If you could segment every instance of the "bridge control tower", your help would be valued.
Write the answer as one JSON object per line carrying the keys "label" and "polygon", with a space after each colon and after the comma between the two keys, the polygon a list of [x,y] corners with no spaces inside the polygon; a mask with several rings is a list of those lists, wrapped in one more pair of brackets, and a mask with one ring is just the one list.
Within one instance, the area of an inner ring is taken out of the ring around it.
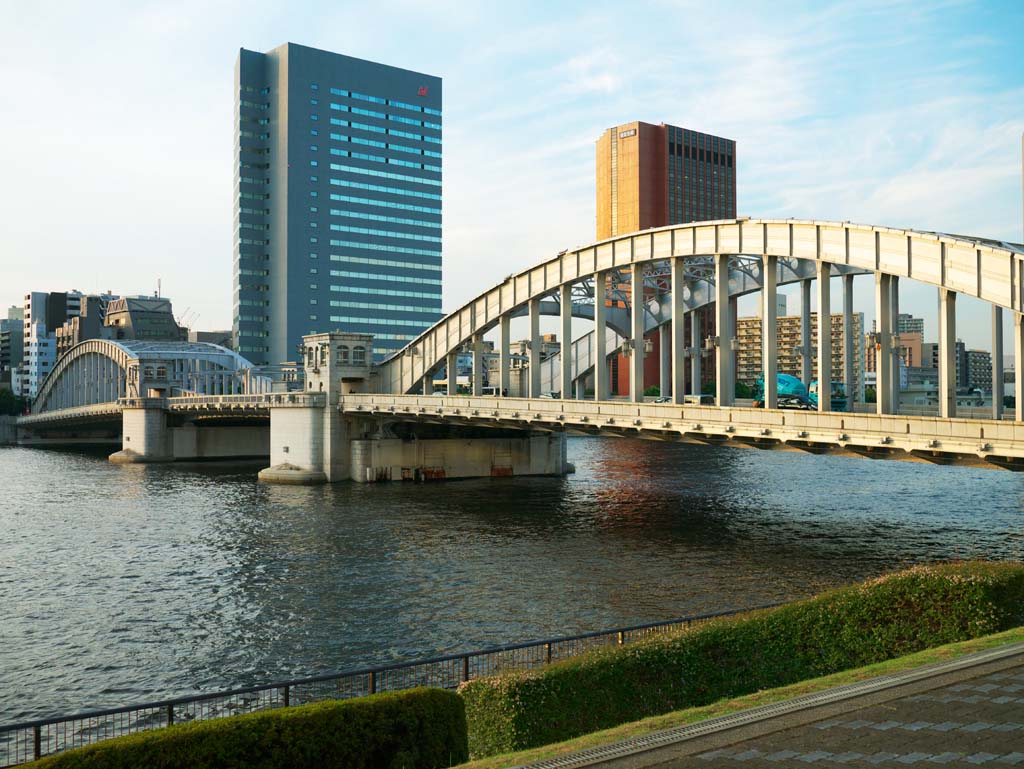
{"label": "bridge control tower", "polygon": [[336,331],[304,336],[299,352],[304,366],[305,392],[288,396],[271,405],[270,446],[270,466],[259,473],[260,480],[278,483],[311,484],[350,479],[350,440],[357,433],[353,420],[342,415],[338,407],[343,395],[369,392],[372,373],[373,335]]}

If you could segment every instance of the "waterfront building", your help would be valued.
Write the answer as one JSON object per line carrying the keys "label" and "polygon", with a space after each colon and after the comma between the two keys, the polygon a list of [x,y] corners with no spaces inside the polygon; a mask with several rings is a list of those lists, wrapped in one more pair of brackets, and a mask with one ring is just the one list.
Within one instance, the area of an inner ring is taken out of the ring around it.
{"label": "waterfront building", "polygon": [[[737,381],[752,385],[763,376],[762,353],[762,319],[758,317],[744,317],[737,320]],[[801,378],[802,374],[801,338],[802,322],[800,315],[777,317],[778,373]],[[853,313],[854,354],[853,363],[856,399],[861,401],[865,380],[864,313]],[[845,364],[845,351],[843,341],[843,313],[836,313],[831,315],[831,350],[833,379],[840,382]],[[818,312],[811,312],[811,330],[812,340],[818,339]],[[817,356],[812,356],[812,379],[817,378]]]}
{"label": "waterfront building", "polygon": [[[902,332],[895,335],[898,342],[898,353],[901,367],[931,367],[931,360],[925,362],[923,358],[923,347],[922,334],[915,332]],[[875,331],[867,333],[865,340],[865,370],[873,372],[877,371],[877,357],[880,346],[879,334]]]}
{"label": "waterfront building", "polygon": [[210,343],[219,345],[228,349],[233,349],[232,329],[225,330],[203,331],[188,330],[188,341],[192,343]]}
{"label": "waterfront building", "polygon": [[441,317],[442,255],[442,97],[441,78],[290,43],[263,53],[241,49],[235,73],[235,197],[233,336],[235,350],[256,364],[292,360],[303,335],[336,329],[373,334],[375,357],[387,357]]}
{"label": "waterfront building", "polygon": [[14,374],[14,390],[17,395],[31,399],[35,397],[41,384],[52,369],[57,357],[56,330],[70,318],[80,315],[83,293],[76,291],[64,292],[30,292],[25,295],[23,310],[24,315],[23,334],[23,361]]}
{"label": "waterfront building", "polygon": [[966,365],[966,387],[971,390],[979,390],[983,392],[991,392],[993,387],[992,376],[992,361],[991,352],[984,350],[966,350],[964,354]]}
{"label": "waterfront building", "polygon": [[916,317],[910,314],[904,313],[898,313],[896,332],[900,334],[907,333],[918,334],[924,337],[924,319]]}
{"label": "waterfront building", "polygon": [[120,340],[175,341],[188,341],[188,329],[179,326],[173,315],[172,302],[164,297],[135,296],[114,299],[107,305],[104,324],[111,332],[110,338]]}
{"label": "waterfront building", "polygon": [[[597,239],[602,239],[644,229],[694,221],[736,218],[736,141],[663,123],[656,125],[635,121],[607,129],[596,142]],[[628,357],[621,353],[611,359],[610,390],[614,395],[628,394],[629,378],[618,374],[628,370]],[[660,355],[658,334],[648,334],[652,349],[645,360],[645,386],[660,382]],[[698,310],[704,337],[716,335],[713,306]],[[712,367],[703,367],[701,380],[706,383],[713,381]],[[628,301],[631,287],[627,284],[616,287]],[[689,321],[687,317],[685,335],[689,339]]]}
{"label": "waterfront building", "polygon": [[[966,388],[968,384],[966,347],[964,341],[957,339],[954,348],[955,376],[954,380],[956,388]],[[922,366],[938,369],[939,357],[939,344],[935,342],[922,344]]]}
{"label": "waterfront building", "polygon": [[13,389],[14,372],[22,363],[24,344],[23,338],[24,312],[23,308],[14,306],[9,308],[6,318],[0,320],[0,389]]}

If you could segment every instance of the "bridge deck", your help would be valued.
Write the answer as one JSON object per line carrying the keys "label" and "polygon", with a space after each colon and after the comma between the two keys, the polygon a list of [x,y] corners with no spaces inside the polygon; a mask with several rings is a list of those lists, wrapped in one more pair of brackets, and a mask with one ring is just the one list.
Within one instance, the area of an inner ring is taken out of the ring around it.
{"label": "bridge deck", "polygon": [[403,419],[546,430],[563,430],[573,433],[631,437],[769,449],[994,468],[1024,469],[1024,423],[1006,421],[826,412],[603,401],[365,394],[344,396],[340,409],[352,415],[393,415]]}

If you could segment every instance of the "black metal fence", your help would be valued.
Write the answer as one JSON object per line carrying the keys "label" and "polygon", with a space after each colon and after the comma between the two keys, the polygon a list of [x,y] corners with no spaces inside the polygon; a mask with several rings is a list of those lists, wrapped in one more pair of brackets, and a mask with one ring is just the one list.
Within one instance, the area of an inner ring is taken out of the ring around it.
{"label": "black metal fence", "polygon": [[15,724],[0,727],[0,767],[10,767],[58,752],[95,743],[103,740],[178,723],[216,718],[331,699],[346,699],[374,693],[424,686],[453,688],[468,680],[507,671],[534,669],[600,647],[626,644],[700,624],[712,619],[772,607],[759,606],[595,632],[585,634],[497,647],[399,664],[337,673],[203,695],[198,695]]}

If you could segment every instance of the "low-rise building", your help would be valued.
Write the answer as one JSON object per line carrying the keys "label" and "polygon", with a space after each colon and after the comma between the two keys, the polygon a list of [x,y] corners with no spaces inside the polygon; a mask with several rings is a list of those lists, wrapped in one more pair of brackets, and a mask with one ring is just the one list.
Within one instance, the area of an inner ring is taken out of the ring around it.
{"label": "low-rise building", "polygon": [[[758,317],[746,317],[737,320],[737,381],[752,385],[763,376],[762,353],[762,319]],[[801,352],[802,320],[800,315],[778,317],[777,325],[778,372],[800,378],[802,374],[802,357]],[[864,318],[863,313],[853,313],[854,354],[853,361],[856,400],[862,400],[865,380]],[[836,313],[831,315],[831,341],[832,375],[834,381],[842,381],[845,362],[843,332],[843,313]],[[814,311],[811,315],[811,332],[812,344],[818,337],[818,313]],[[817,378],[817,356],[812,354],[811,361],[812,380]]]}

